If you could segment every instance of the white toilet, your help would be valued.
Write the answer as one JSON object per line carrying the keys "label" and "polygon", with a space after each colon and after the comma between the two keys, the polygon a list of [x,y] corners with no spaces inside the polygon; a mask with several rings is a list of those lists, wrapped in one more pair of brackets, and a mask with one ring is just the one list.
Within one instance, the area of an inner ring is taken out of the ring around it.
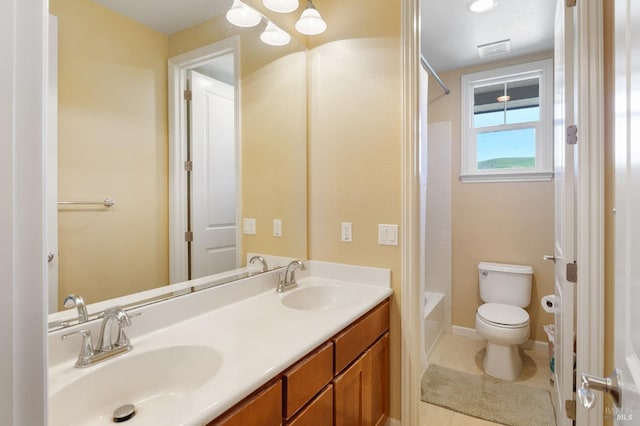
{"label": "white toilet", "polygon": [[506,380],[515,380],[519,375],[522,369],[522,360],[518,351],[518,345],[527,341],[530,332],[529,315],[523,308],[530,305],[533,267],[525,265],[517,265],[483,262],[479,262],[478,267],[480,296],[484,304],[479,307],[476,314],[476,330],[487,342],[486,352],[484,360],[484,370],[487,375]]}

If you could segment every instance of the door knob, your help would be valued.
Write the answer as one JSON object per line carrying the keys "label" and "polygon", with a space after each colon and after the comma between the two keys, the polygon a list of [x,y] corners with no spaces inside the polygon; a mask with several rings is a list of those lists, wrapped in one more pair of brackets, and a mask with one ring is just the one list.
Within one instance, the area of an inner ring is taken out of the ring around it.
{"label": "door knob", "polygon": [[594,390],[598,390],[610,394],[616,407],[621,408],[621,371],[615,368],[610,377],[602,378],[585,374],[581,374],[581,383],[580,387],[576,392],[579,400],[585,408],[589,409],[592,408],[596,400],[596,396]]}
{"label": "door knob", "polygon": [[556,258],[554,255],[543,255],[543,260],[550,260],[554,262],[555,264]]}

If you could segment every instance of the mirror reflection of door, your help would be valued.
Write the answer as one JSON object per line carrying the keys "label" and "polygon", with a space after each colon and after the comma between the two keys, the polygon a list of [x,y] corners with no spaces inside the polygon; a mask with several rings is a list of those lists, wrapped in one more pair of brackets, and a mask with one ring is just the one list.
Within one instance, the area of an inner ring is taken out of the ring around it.
{"label": "mirror reflection of door", "polygon": [[[233,86],[218,79],[204,74],[215,75],[215,72],[207,72],[211,67],[203,66],[189,72],[191,96],[189,111],[190,147],[190,194],[188,206],[190,222],[189,246],[189,278],[191,279],[235,269],[240,266],[240,253],[237,235],[238,196],[237,191],[237,155],[235,131],[235,103]],[[233,63],[231,55],[225,55],[230,57],[229,62]]]}

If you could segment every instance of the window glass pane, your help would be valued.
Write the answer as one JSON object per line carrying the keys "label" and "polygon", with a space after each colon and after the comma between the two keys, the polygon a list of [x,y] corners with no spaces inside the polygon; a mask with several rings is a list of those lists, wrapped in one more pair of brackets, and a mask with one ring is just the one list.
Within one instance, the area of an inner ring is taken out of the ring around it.
{"label": "window glass pane", "polygon": [[477,166],[479,170],[486,169],[527,168],[535,168],[536,147],[535,128],[522,129],[482,133],[477,133]]}
{"label": "window glass pane", "polygon": [[501,125],[505,124],[505,104],[496,100],[500,97],[505,95],[505,84],[501,83],[488,86],[478,87],[474,87],[474,128]]}
{"label": "window glass pane", "polygon": [[539,98],[539,77],[524,80],[508,82],[506,88],[506,124],[513,124],[535,121],[539,121],[540,117]]}

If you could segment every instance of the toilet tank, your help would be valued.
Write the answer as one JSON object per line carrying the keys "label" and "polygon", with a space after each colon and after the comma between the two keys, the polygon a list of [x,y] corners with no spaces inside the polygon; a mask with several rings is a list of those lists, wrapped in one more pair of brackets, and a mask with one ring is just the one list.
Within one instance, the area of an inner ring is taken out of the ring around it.
{"label": "toilet tank", "polygon": [[531,301],[531,292],[533,268],[527,265],[518,265],[484,262],[478,263],[480,297],[486,303],[500,303],[518,306],[523,308],[528,306]]}

